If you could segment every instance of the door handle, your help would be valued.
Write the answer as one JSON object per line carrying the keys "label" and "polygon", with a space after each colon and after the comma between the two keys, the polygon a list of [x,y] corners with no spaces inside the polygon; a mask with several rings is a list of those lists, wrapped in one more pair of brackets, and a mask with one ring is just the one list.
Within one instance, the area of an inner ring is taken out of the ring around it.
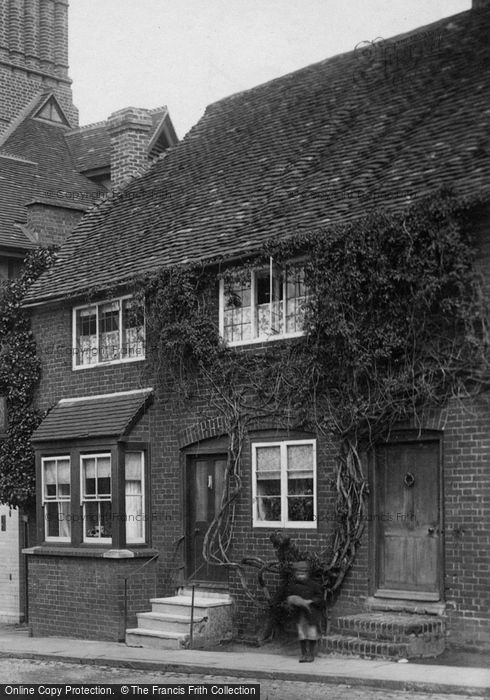
{"label": "door handle", "polygon": [[431,536],[432,535],[435,533],[435,528],[431,526],[429,527],[428,528],[428,532]]}

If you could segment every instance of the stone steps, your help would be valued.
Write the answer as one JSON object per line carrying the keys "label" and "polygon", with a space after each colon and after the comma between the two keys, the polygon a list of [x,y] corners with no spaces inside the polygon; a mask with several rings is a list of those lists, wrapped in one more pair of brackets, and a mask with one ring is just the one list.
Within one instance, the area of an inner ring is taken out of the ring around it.
{"label": "stone steps", "polygon": [[195,589],[193,602],[191,590],[187,588],[179,589],[178,595],[159,598],[150,599],[151,611],[137,614],[137,628],[126,629],[126,645],[131,646],[147,647],[167,649],[189,648],[191,636],[191,618],[193,646],[198,647],[214,644],[226,639],[231,639],[232,632],[231,599],[227,591],[202,588]]}
{"label": "stone steps", "polygon": [[445,641],[445,621],[442,617],[422,615],[374,612],[339,617],[334,623],[330,634],[321,643],[326,652],[363,656],[373,658],[386,658],[390,659],[436,657],[444,651]]}

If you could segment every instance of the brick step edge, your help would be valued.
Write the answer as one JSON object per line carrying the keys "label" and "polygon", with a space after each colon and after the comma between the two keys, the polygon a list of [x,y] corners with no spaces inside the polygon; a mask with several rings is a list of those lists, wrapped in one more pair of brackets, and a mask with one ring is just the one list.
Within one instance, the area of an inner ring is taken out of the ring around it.
{"label": "brick step edge", "polygon": [[393,659],[408,658],[409,654],[409,645],[405,643],[399,643],[364,640],[356,637],[350,637],[343,635],[334,635],[322,639],[320,644],[323,651],[330,652],[335,652],[340,654]]}
{"label": "brick step edge", "polygon": [[415,639],[429,643],[446,637],[443,631],[419,634],[411,633],[402,633],[391,630],[374,630],[343,628],[333,625],[329,631],[331,635],[353,638],[365,641],[370,641],[382,643],[403,643],[408,644]]}
{"label": "brick step edge", "polygon": [[354,618],[338,618],[332,625],[332,632],[335,634],[357,637],[361,639],[397,642],[409,642],[415,638],[428,641],[436,640],[445,636],[445,627],[443,623],[439,621],[431,621],[419,624],[409,624],[388,622],[357,620]]}

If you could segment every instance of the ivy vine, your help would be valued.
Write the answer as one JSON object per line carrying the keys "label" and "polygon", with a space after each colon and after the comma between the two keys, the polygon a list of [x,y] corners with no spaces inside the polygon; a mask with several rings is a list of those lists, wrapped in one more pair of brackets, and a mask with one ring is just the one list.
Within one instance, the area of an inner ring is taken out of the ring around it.
{"label": "ivy vine", "polygon": [[31,406],[34,393],[40,375],[40,363],[36,350],[36,344],[31,328],[28,314],[22,307],[23,300],[28,290],[41,273],[51,265],[56,256],[55,247],[37,249],[26,257],[20,276],[16,279],[5,282],[0,291],[0,396],[5,397],[7,410],[7,433],[0,445],[0,502],[15,507],[26,507],[32,504],[35,494],[35,478],[34,455],[30,441],[32,433],[41,420],[41,414]]}
{"label": "ivy vine", "polygon": [[[248,594],[254,596],[245,576],[248,567],[257,569],[259,584],[267,599],[271,598],[265,579],[266,572],[286,573],[293,559],[309,557],[328,592],[339,589],[355,558],[365,524],[367,485],[361,455],[378,441],[387,439],[394,426],[407,419],[422,422],[425,408],[444,405],[451,397],[464,397],[489,387],[489,348],[485,297],[475,265],[476,249],[471,230],[471,213],[482,200],[460,199],[444,190],[417,203],[401,214],[379,210],[354,223],[269,241],[258,256],[220,272],[230,303],[240,304],[233,296],[233,283],[245,279],[250,269],[268,265],[271,257],[276,265],[303,271],[309,294],[305,304],[304,337],[243,350],[225,346],[219,334],[216,303],[216,268],[189,265],[164,269],[144,287],[148,305],[148,346],[151,370],[167,388],[173,381],[176,394],[186,406],[199,387],[206,387],[211,412],[222,416],[230,441],[228,467],[220,511],[206,534],[203,553],[206,561],[236,569]],[[268,560],[252,557],[236,562],[231,553],[234,511],[242,486],[240,472],[241,454],[248,429],[267,417],[287,428],[315,431],[336,447],[337,470],[333,483],[336,492],[335,527],[320,551],[305,553],[285,538],[272,537],[276,555]]]}

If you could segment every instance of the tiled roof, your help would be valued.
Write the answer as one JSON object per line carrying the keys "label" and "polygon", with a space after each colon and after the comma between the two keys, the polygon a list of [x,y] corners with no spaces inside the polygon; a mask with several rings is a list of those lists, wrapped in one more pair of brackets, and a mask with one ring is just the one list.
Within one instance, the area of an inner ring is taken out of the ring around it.
{"label": "tiled roof", "polygon": [[36,247],[34,243],[24,234],[20,227],[14,225],[18,223],[24,223],[26,219],[26,212],[24,207],[26,196],[26,190],[31,191],[35,188],[37,168],[36,164],[29,161],[0,154],[0,247],[25,250]]}
{"label": "tiled roof", "polygon": [[258,248],[267,238],[327,227],[357,218],[379,204],[396,211],[445,184],[465,195],[490,186],[490,11],[469,11],[440,21],[409,35],[390,40],[389,50],[354,51],[327,60],[213,104],[184,140],[139,179],[132,182],[117,200],[108,201],[87,215],[62,249],[58,262],[33,285],[28,302],[41,301],[78,294],[90,287],[112,286],[168,264],[198,259],[244,255]]}
{"label": "tiled roof", "polygon": [[[73,157],[76,168],[79,172],[85,172],[102,168],[109,168],[111,156],[111,142],[107,126],[107,120],[93,124],[84,126],[66,133],[65,137]],[[155,131],[160,124],[162,119],[167,113],[167,107],[163,107],[151,110],[147,110],[152,120],[153,126],[149,136],[151,139]]]}
{"label": "tiled roof", "polygon": [[93,125],[88,125],[76,130],[70,131],[65,134],[66,141],[68,145],[76,167],[79,172],[94,170],[100,168],[109,168],[110,164],[111,150],[111,143],[107,128],[107,122],[101,122]]}
{"label": "tiled roof", "polygon": [[64,399],[59,401],[34,432],[32,438],[33,442],[42,442],[93,437],[119,437],[129,432],[135,422],[140,416],[152,394],[152,389],[145,389],[136,391],[76,399]]}
{"label": "tiled roof", "polygon": [[77,172],[72,157],[65,140],[65,127],[32,118],[29,118],[22,122],[3,144],[2,150],[15,155],[29,159],[38,163],[38,179],[37,188],[31,192],[30,200],[36,195],[57,200],[56,193],[60,190],[71,193],[96,193],[101,189],[85,177]]}

